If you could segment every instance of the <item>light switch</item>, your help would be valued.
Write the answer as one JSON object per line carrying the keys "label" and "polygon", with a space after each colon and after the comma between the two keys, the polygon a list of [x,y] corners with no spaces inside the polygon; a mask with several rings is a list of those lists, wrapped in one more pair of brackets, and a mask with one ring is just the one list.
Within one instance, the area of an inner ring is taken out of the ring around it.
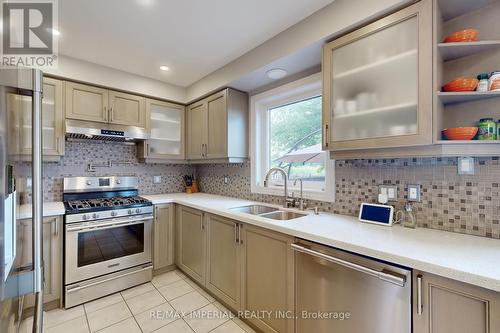
{"label": "light switch", "polygon": [[420,185],[408,185],[408,201],[414,201],[418,202],[421,201],[421,192]]}
{"label": "light switch", "polygon": [[474,175],[474,158],[470,157],[459,157],[458,160],[458,174],[461,175]]}
{"label": "light switch", "polygon": [[397,186],[391,185],[379,185],[379,195],[383,195],[382,196],[387,198],[388,201],[397,201],[397,193],[398,189]]}
{"label": "light switch", "polygon": [[156,184],[160,184],[161,182],[161,176],[153,176],[153,183]]}

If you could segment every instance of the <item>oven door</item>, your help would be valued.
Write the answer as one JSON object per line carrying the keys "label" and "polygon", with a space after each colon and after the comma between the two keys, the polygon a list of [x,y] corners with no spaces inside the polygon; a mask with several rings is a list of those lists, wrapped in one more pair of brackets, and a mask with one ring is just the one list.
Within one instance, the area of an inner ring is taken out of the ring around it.
{"label": "oven door", "polygon": [[152,214],[147,214],[102,220],[67,224],[65,228],[65,285],[103,275],[139,265],[151,262],[152,230],[153,218]]}

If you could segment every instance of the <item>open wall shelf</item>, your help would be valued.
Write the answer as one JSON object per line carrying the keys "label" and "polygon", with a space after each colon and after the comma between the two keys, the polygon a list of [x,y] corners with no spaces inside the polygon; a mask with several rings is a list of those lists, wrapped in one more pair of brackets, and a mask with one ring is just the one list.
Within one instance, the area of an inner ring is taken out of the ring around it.
{"label": "open wall shelf", "polygon": [[[500,155],[500,140],[492,141],[473,140],[467,141],[443,140],[441,131],[445,128],[477,126],[480,118],[492,118],[498,121],[500,117],[500,91],[473,92],[443,92],[439,90],[446,83],[460,76],[475,77],[481,73],[488,73],[500,69],[500,32],[498,28],[498,17],[500,17],[500,0],[435,0],[436,14],[434,25],[435,51],[434,59],[435,63],[434,84],[435,89],[434,120],[434,143],[449,152],[456,151],[462,154],[493,155]],[[444,38],[453,32],[471,28],[479,30],[478,41],[458,43],[443,43]]]}
{"label": "open wall shelf", "polygon": [[[469,92],[442,92],[438,91],[437,95],[444,106],[451,104],[467,102],[485,99],[500,97],[500,91],[476,92],[477,91]],[[500,104],[500,99],[499,102]]]}
{"label": "open wall shelf", "polygon": [[458,43],[439,43],[438,47],[443,61],[449,61],[483,52],[485,52],[497,49],[500,50],[500,40],[492,40],[490,41],[464,42]]}

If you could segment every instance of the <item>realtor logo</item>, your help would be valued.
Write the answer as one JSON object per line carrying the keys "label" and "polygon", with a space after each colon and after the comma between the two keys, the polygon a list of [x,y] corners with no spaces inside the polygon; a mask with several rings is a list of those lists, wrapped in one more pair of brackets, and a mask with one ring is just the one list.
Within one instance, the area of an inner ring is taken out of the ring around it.
{"label": "realtor logo", "polygon": [[2,0],[2,46],[1,53],[2,59],[1,66],[8,66],[33,67],[39,68],[50,67],[55,67],[57,58],[56,52],[57,48],[57,39],[54,35],[57,12],[57,4],[56,0],[51,0],[39,1],[35,0],[29,1],[18,0],[6,2]]}

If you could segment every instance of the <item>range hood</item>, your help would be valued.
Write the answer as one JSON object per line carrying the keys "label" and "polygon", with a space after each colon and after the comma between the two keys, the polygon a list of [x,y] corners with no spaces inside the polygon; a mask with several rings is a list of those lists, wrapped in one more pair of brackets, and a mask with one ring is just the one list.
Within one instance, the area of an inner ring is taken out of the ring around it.
{"label": "range hood", "polygon": [[117,141],[140,141],[150,139],[150,133],[141,127],[95,122],[70,119],[66,119],[66,136],[71,138],[100,140]]}

